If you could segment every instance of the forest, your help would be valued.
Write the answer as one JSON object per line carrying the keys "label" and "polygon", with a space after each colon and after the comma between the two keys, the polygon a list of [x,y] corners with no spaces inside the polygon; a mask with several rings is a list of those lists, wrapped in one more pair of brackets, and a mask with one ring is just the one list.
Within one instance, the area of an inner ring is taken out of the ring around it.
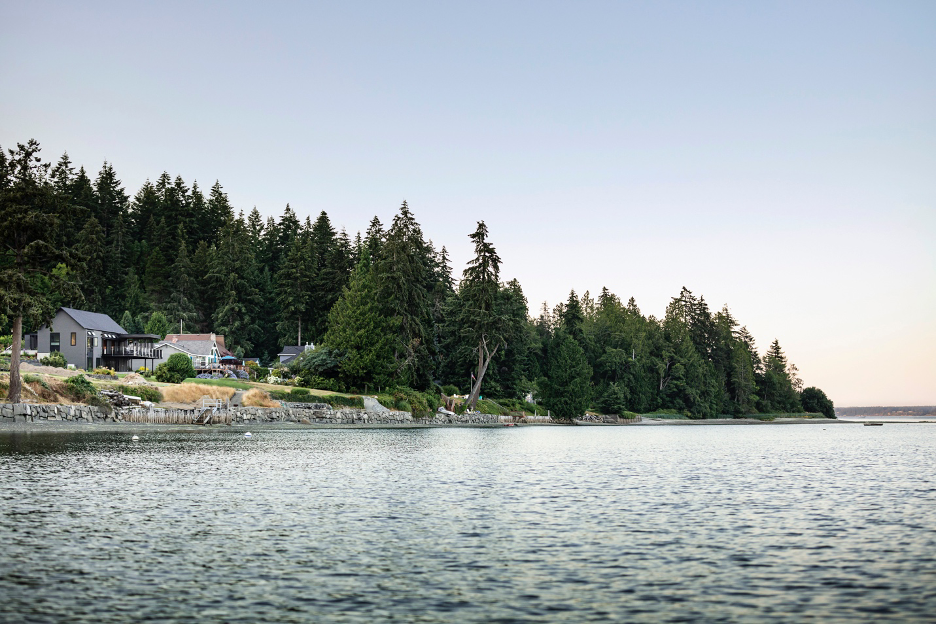
{"label": "forest", "polygon": [[531,397],[560,418],[571,418],[591,409],[608,414],[668,412],[699,418],[767,413],[832,412],[832,403],[817,387],[806,388],[776,339],[760,354],[750,333],[725,306],[713,312],[704,298],[684,288],[672,298],[662,318],[644,315],[633,298],[625,300],[604,288],[597,295],[569,293],[567,300],[532,317],[519,281],[502,279],[501,262],[483,220],[469,235],[476,253],[457,278],[445,247],[428,240],[405,200],[389,224],[374,217],[361,232],[336,231],[326,211],[302,219],[288,204],[278,219],[234,208],[219,181],[206,190],[164,172],[131,194],[124,188],[112,164],[105,162],[95,175],[71,162],[67,154],[47,163],[34,140],[0,152],[0,335],[33,331],[64,305],[108,314],[129,332],[165,334],[177,331],[223,334],[234,353],[272,363],[283,345],[316,344],[292,366],[303,386],[360,393],[379,387],[468,394],[471,406],[482,395],[507,401]]}

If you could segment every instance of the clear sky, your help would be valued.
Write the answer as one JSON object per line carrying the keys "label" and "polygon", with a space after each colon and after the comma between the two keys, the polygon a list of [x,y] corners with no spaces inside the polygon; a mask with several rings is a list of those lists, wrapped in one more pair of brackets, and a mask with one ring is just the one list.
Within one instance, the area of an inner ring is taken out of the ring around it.
{"label": "clear sky", "polygon": [[625,300],[633,295],[644,313],[659,315],[684,284],[716,309],[726,303],[764,348],[776,337],[807,384],[822,387],[838,405],[936,405],[936,2],[336,2],[327,4],[260,2],[53,2],[0,0],[0,146],[37,138],[49,159],[65,152],[93,173],[110,160],[130,193],[165,171],[206,188],[219,179],[237,208],[279,216],[288,201],[301,217],[325,211],[353,235],[376,214],[387,224],[406,198],[428,237],[451,250],[457,274],[472,253],[467,236],[483,218],[503,260],[502,275],[520,279],[534,315],[542,304],[606,286]]}

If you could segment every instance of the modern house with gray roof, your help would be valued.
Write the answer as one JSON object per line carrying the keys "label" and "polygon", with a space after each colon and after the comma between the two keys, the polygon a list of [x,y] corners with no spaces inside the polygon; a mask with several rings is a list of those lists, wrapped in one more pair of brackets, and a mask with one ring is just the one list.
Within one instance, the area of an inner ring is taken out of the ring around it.
{"label": "modern house with gray roof", "polygon": [[112,368],[116,371],[131,371],[142,365],[152,368],[154,360],[161,358],[161,353],[154,346],[161,336],[145,334],[130,334],[106,314],[61,307],[50,324],[42,327],[36,332],[37,342],[36,349],[40,357],[56,352],[62,353],[67,363],[86,370],[101,366]]}

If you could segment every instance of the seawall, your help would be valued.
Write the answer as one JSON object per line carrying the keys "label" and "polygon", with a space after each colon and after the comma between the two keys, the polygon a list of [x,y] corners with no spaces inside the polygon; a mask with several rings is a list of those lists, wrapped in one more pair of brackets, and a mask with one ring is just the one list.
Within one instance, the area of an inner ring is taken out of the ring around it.
{"label": "seawall", "polygon": [[[324,425],[378,425],[382,426],[445,425],[489,425],[502,423],[500,416],[483,414],[451,415],[436,414],[431,418],[414,418],[409,412],[388,410],[376,411],[349,408],[335,409],[326,404],[305,404],[300,407],[293,406],[276,408],[236,407],[213,412],[210,424],[263,424],[286,423]],[[50,422],[93,423],[194,424],[201,411],[197,409],[168,409],[135,407],[109,409],[82,405],[32,404],[0,404],[0,424],[11,423]]]}

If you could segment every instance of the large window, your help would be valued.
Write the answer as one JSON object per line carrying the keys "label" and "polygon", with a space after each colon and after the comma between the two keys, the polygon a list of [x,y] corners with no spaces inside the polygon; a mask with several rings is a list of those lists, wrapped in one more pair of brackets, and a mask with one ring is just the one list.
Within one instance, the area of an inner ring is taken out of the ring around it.
{"label": "large window", "polygon": [[60,333],[50,333],[50,352],[60,352]]}
{"label": "large window", "polygon": [[70,346],[76,346],[76,332],[71,332],[70,337]]}

